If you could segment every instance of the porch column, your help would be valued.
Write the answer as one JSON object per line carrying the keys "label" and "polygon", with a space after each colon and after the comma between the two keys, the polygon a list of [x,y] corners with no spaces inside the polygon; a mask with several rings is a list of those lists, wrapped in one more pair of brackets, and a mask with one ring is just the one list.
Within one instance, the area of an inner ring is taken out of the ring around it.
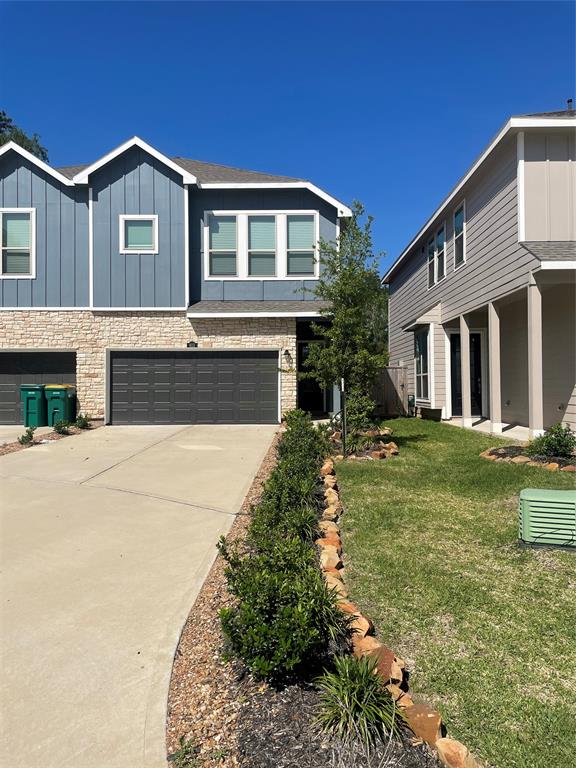
{"label": "porch column", "polygon": [[528,396],[529,408],[528,421],[530,438],[543,434],[543,373],[542,350],[542,298],[540,288],[532,276],[527,290],[528,332]]}
{"label": "porch column", "polygon": [[466,315],[460,315],[460,342],[461,364],[461,381],[462,403],[462,423],[464,427],[472,427],[471,404],[471,373],[470,350],[470,326]]}
{"label": "porch column", "polygon": [[491,433],[502,433],[501,401],[501,370],[500,347],[500,319],[499,310],[491,301],[488,305],[488,342],[489,364],[489,401],[491,428]]}

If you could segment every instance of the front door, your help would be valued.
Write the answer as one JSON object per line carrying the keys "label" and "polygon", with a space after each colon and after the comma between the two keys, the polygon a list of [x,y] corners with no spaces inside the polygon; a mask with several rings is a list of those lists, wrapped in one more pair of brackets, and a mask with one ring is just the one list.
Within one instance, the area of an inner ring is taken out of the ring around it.
{"label": "front door", "polygon": [[[471,402],[472,416],[482,416],[482,361],[481,334],[472,332],[470,336]],[[451,388],[452,406],[452,416],[462,416],[461,362],[461,339],[459,333],[450,333]]]}
{"label": "front door", "polygon": [[[299,378],[297,388],[297,400],[298,408],[308,412],[315,418],[319,418],[325,416],[326,412],[326,404],[325,391],[315,379],[307,378]],[[310,345],[321,342],[310,340],[312,341],[297,341],[297,370],[299,373],[309,370],[304,366],[309,353]]]}

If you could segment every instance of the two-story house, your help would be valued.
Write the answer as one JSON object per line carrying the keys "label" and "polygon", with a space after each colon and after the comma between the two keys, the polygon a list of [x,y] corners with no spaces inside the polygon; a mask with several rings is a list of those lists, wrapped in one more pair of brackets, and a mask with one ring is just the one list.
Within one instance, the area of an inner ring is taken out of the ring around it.
{"label": "two-story house", "polygon": [[21,422],[19,386],[23,383],[75,383],[81,411],[117,424],[184,423],[277,423],[283,412],[299,403],[310,410],[326,411],[328,395],[309,382],[298,383],[296,374],[313,339],[310,324],[322,307],[311,292],[319,276],[319,242],[337,240],[341,218],[351,216],[348,207],[307,181],[166,156],[136,137],[89,165],[54,169],[12,142],[0,148],[0,424]]}
{"label": "two-story house", "polygon": [[553,423],[564,422],[576,428],[576,111],[571,110],[512,117],[403,251],[383,279],[389,286],[390,363],[407,367],[408,391],[415,395],[417,407],[434,409],[443,419],[454,419],[468,427],[480,419],[488,419],[493,433],[513,424],[525,425],[534,436]]}

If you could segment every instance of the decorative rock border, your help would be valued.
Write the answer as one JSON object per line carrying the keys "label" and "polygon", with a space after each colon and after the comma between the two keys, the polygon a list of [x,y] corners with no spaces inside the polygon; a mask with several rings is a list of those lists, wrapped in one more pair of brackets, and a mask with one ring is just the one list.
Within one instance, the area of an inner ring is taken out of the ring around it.
{"label": "decorative rock border", "polygon": [[344,565],[342,559],[342,544],[338,522],[343,510],[337,486],[334,459],[326,459],[320,471],[324,486],[325,507],[319,525],[322,536],[315,541],[319,549],[321,567],[326,584],[337,593],[338,608],[352,617],[352,652],[357,658],[368,657],[376,660],[376,672],[402,712],[408,726],[417,738],[435,749],[440,760],[446,768],[483,768],[481,764],[463,744],[446,736],[446,729],[442,721],[440,713],[423,703],[415,702],[409,692],[406,664],[397,654],[373,636],[374,626],[370,619],[364,616],[356,605],[348,600],[348,593],[344,580]]}
{"label": "decorative rock border", "polygon": [[576,463],[569,463],[562,465],[558,462],[552,461],[538,461],[524,454],[520,453],[513,455],[508,455],[506,447],[500,448],[496,447],[487,449],[479,454],[481,457],[491,461],[508,463],[543,468],[551,471],[576,472]]}

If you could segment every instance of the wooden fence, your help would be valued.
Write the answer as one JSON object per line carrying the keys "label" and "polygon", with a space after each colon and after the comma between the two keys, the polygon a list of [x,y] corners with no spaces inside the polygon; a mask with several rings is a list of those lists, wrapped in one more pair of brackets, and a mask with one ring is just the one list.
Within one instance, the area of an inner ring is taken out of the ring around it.
{"label": "wooden fence", "polygon": [[378,414],[386,417],[407,415],[408,409],[408,397],[406,375],[406,368],[402,366],[389,366],[380,373],[375,386],[374,397],[376,401]]}

